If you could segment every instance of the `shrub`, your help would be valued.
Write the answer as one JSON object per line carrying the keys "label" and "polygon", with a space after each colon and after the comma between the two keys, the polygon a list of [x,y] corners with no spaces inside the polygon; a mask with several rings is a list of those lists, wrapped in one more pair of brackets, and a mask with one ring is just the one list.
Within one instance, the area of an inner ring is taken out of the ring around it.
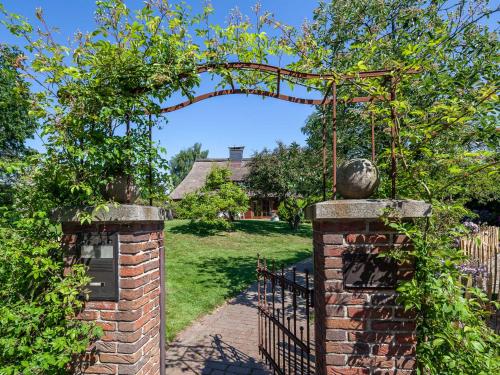
{"label": "shrub", "polygon": [[283,220],[287,221],[289,224],[291,229],[295,231],[297,230],[304,216],[304,208],[308,205],[308,201],[303,199],[297,198],[287,198],[281,202],[278,208],[278,216]]}
{"label": "shrub", "polygon": [[[425,228],[408,224],[389,224],[399,232],[407,234],[412,240],[413,250],[409,252],[394,253],[393,256],[414,261],[416,269],[414,278],[398,285],[399,300],[405,308],[416,312],[418,345],[417,350],[418,373],[447,375],[458,374],[492,374],[500,372],[500,336],[495,334],[487,325],[489,315],[487,297],[481,290],[474,288],[465,289],[461,282],[463,270],[460,266],[465,258],[464,254],[454,246],[453,242],[458,226],[450,231],[442,231],[450,223],[443,223],[451,216],[449,211],[440,212],[440,207],[436,203],[434,212],[437,217],[428,221]],[[470,294],[467,299],[465,293]]]}
{"label": "shrub", "polygon": [[71,274],[63,276],[64,265],[61,248],[58,240],[59,230],[47,218],[43,212],[37,212],[29,217],[13,217],[6,208],[2,206],[0,214],[0,287],[0,374],[62,374],[67,373],[69,363],[75,354],[84,352],[92,340],[100,335],[101,330],[94,325],[74,319],[83,306],[82,294],[89,280],[82,265],[73,266]]}
{"label": "shrub", "polygon": [[249,201],[248,197],[242,188],[230,181],[230,177],[231,173],[229,169],[214,167],[207,177],[204,187],[198,191],[193,193],[187,194],[178,206],[177,212],[180,217],[191,219],[192,222],[218,229],[223,229],[227,230],[231,227],[231,223],[240,213],[245,212],[248,208]]}

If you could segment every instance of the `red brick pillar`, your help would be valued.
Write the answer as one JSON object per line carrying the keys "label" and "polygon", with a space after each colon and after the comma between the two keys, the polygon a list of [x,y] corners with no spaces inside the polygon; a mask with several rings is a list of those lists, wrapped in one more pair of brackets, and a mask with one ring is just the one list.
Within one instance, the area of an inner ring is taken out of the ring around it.
{"label": "red brick pillar", "polygon": [[104,336],[91,347],[87,355],[77,366],[74,372],[78,374],[164,374],[164,325],[163,262],[164,256],[163,233],[164,223],[159,208],[140,206],[122,205],[118,207],[110,207],[110,211],[98,213],[96,220],[90,224],[80,224],[77,216],[70,213],[63,221],[62,227],[64,235],[63,242],[68,251],[66,260],[70,263],[79,259],[79,246],[90,238],[108,238],[113,235],[117,243],[117,260],[118,282],[116,299],[104,297],[97,301],[90,293],[90,298],[79,318],[95,322],[104,329]]}
{"label": "red brick pillar", "polygon": [[417,201],[371,200],[339,200],[319,203],[309,209],[308,214],[313,221],[314,235],[314,259],[316,367],[318,375],[349,374],[412,374],[415,370],[415,322],[411,313],[406,313],[396,302],[395,286],[399,280],[412,276],[413,265],[401,265],[387,259],[376,257],[380,253],[395,247],[407,248],[410,244],[407,237],[394,232],[383,224],[379,218],[389,207],[398,218],[406,219],[430,216],[430,205]]}

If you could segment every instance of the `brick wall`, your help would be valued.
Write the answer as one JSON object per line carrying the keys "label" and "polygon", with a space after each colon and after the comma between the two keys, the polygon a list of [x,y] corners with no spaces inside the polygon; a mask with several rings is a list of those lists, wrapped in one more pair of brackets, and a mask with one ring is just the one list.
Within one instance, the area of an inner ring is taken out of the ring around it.
{"label": "brick wall", "polygon": [[[371,254],[377,254],[395,247],[409,248],[410,244],[407,237],[394,233],[381,222],[376,220],[358,220],[333,219],[314,221],[315,293],[316,303],[315,318],[316,366],[318,374],[413,374],[415,366],[415,322],[411,313],[405,312],[395,301],[396,294],[394,290],[388,289],[367,288],[363,289],[345,288],[343,281],[343,253],[348,252],[359,252]],[[400,264],[397,269],[398,280],[411,277],[413,269],[411,264]]]}
{"label": "brick wall", "polygon": [[78,233],[99,232],[119,233],[119,302],[91,301],[86,303],[85,309],[80,315],[81,319],[95,322],[104,329],[104,336],[91,347],[74,371],[78,374],[128,374],[147,375],[160,373],[160,253],[163,250],[163,222],[151,222],[147,223],[133,223],[80,225],[76,223],[63,223],[63,242],[68,250],[67,262],[72,263],[74,255],[74,246]]}

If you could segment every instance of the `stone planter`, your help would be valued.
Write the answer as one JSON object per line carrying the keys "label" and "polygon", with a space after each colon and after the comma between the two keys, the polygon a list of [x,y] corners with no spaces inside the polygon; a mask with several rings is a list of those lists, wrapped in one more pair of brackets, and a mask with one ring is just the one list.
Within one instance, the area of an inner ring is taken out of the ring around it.
{"label": "stone planter", "polygon": [[136,202],[139,197],[140,192],[138,187],[134,183],[131,177],[125,176],[117,176],[113,181],[108,183],[104,189],[103,194],[106,199],[112,200],[119,203],[125,203],[132,204]]}

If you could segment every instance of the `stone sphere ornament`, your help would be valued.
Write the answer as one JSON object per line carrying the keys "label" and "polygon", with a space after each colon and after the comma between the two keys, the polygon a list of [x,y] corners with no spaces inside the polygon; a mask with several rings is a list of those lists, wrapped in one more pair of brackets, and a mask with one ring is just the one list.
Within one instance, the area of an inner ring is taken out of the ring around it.
{"label": "stone sphere ornament", "polygon": [[370,160],[359,158],[355,158],[342,163],[337,169],[337,191],[342,197],[350,199],[362,199],[370,197],[378,187],[379,183],[379,173],[377,168]]}

